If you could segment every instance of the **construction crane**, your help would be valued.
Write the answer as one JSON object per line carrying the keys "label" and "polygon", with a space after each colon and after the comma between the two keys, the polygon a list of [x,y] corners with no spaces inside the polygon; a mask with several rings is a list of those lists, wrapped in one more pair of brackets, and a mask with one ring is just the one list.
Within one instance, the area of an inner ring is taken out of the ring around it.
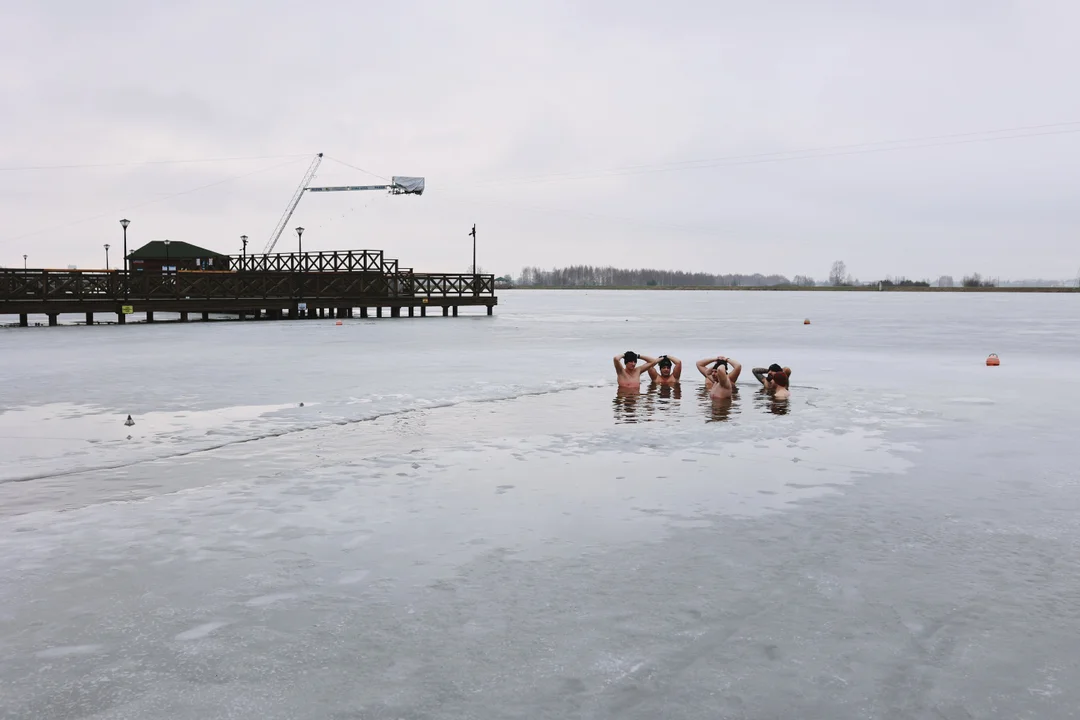
{"label": "construction crane", "polygon": [[350,191],[389,190],[391,194],[409,194],[422,195],[425,188],[425,179],[420,177],[393,176],[390,184],[357,186],[330,186],[310,187],[309,184],[313,179],[323,158],[323,153],[318,153],[307,170],[303,179],[278,222],[264,250],[265,255],[271,253],[296,209],[305,192],[329,192]]}

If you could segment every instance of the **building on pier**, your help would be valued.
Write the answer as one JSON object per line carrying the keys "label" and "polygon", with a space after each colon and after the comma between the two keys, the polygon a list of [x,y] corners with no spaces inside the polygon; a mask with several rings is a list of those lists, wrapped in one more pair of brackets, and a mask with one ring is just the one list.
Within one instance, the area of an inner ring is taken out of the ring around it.
{"label": "building on pier", "polygon": [[128,257],[131,272],[173,272],[181,270],[211,270],[220,271],[230,269],[230,257],[183,241],[152,241],[130,253]]}

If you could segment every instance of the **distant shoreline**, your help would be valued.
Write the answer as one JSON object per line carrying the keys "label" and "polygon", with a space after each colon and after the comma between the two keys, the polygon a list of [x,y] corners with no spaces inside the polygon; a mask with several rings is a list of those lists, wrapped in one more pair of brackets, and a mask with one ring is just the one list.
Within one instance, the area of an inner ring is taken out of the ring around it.
{"label": "distant shoreline", "polygon": [[554,290],[577,291],[633,290],[666,291],[680,290],[699,291],[823,292],[875,292],[910,293],[914,292],[949,293],[1079,293],[1080,287],[956,287],[948,288],[926,287],[893,287],[881,289],[871,286],[818,286],[814,287],[784,286],[583,286],[575,287],[553,286],[513,286],[499,290]]}

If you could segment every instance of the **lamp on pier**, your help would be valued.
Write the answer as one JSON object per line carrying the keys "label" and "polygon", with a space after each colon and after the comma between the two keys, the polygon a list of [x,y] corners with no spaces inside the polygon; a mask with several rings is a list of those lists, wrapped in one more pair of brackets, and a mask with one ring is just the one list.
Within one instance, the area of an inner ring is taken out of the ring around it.
{"label": "lamp on pier", "polygon": [[123,242],[124,264],[125,274],[128,270],[127,247],[127,242],[126,231],[131,221],[125,218],[120,220],[123,230]]}

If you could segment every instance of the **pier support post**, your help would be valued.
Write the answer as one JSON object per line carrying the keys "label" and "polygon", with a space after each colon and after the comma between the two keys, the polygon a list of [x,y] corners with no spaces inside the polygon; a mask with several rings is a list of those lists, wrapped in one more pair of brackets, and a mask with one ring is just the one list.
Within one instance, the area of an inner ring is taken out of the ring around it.
{"label": "pier support post", "polygon": [[493,308],[494,306],[490,304],[486,306],[487,310],[487,315],[489,316],[493,315]]}
{"label": "pier support post", "polygon": [[127,315],[122,312],[118,313],[117,314],[117,323],[120,324],[126,324],[126,319]]}
{"label": "pier support post", "polygon": [[336,308],[329,308],[328,311],[328,317],[331,319],[335,319],[337,316],[338,312]]}
{"label": "pier support post", "polygon": [[449,315],[449,306],[443,306],[442,309],[443,316],[446,317]]}
{"label": "pier support post", "polygon": [[400,306],[394,306],[390,308],[391,312],[391,318],[400,318]]}
{"label": "pier support post", "polygon": [[408,317],[411,317],[410,318],[414,317],[414,310],[415,310],[414,306],[409,305],[408,310]]}
{"label": "pier support post", "polygon": [[28,327],[29,322],[28,321],[28,313],[21,313],[19,316],[19,325],[22,327]]}
{"label": "pier support post", "polygon": [[421,317],[426,317],[426,312],[427,306],[425,305],[421,305],[420,308],[420,313]]}
{"label": "pier support post", "polygon": [[368,307],[364,306],[360,308],[360,316],[363,320],[364,319],[368,318]]}
{"label": "pier support post", "polygon": [[147,311],[146,314],[146,322],[150,323],[154,322],[154,312],[152,311]]}
{"label": "pier support post", "polygon": [[88,326],[92,326],[94,323],[94,312],[86,312],[85,323]]}
{"label": "pier support post", "polygon": [[180,314],[180,321],[183,322],[188,322],[189,318],[189,313],[186,311],[181,311]]}
{"label": "pier support post", "polygon": [[452,314],[455,318],[456,317],[458,316],[458,306],[453,306],[452,310]]}
{"label": "pier support post", "polygon": [[376,317],[381,318],[382,316],[382,308],[383,307],[379,306],[376,309]]}
{"label": "pier support post", "polygon": [[[318,318],[319,317],[320,319],[324,319],[326,314],[326,309],[321,307],[317,309]],[[331,316],[332,318],[332,313]]]}
{"label": "pier support post", "polygon": [[48,313],[48,322],[49,326],[58,326],[58,313]]}

